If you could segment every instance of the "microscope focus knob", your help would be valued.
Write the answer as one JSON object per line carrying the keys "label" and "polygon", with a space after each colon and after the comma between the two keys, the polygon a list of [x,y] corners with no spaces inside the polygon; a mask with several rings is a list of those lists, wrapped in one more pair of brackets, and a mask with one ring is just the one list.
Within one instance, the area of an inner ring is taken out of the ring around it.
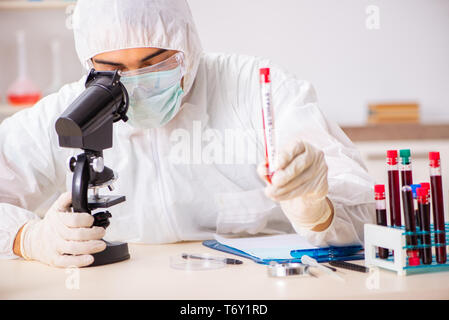
{"label": "microscope focus knob", "polygon": [[92,165],[92,169],[96,172],[99,173],[103,172],[104,168],[104,159],[101,157],[97,157],[93,159],[91,165]]}
{"label": "microscope focus knob", "polygon": [[74,157],[70,157],[67,159],[67,163],[68,169],[72,172],[74,172],[76,164],[76,158]]}

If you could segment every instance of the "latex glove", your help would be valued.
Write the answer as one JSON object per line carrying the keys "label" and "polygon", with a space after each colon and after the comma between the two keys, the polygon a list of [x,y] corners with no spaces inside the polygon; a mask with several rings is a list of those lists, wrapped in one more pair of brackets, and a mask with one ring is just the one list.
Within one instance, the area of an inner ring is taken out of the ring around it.
{"label": "latex glove", "polygon": [[93,216],[87,213],[77,213],[69,212],[71,201],[71,193],[63,193],[56,201],[48,211],[42,220],[37,219],[29,221],[22,229],[20,250],[23,257],[28,260],[36,260],[52,266],[61,267],[80,267],[89,265],[93,263],[94,259],[91,254],[103,251],[106,247],[106,243],[101,240],[105,234],[105,229],[102,227],[92,227],[94,220]]}
{"label": "latex glove", "polygon": [[257,169],[259,176],[268,183],[265,189],[266,196],[275,201],[279,201],[282,209],[294,227],[313,229],[314,227],[327,221],[333,212],[333,208],[331,202],[327,199],[328,189],[327,173],[328,169],[323,152],[317,149],[310,144],[299,139],[297,139],[288,144],[284,149],[279,152],[275,172],[271,179],[271,185],[266,178],[267,168],[265,163],[260,164]]}

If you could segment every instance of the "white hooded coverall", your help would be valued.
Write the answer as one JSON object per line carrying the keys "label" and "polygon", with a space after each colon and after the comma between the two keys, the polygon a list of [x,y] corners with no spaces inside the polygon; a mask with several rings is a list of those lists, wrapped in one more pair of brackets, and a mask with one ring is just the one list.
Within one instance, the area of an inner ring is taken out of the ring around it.
{"label": "white hooded coverall", "polygon": [[[264,158],[259,81],[259,67],[271,67],[278,149],[293,137],[300,137],[324,152],[328,169],[329,197],[334,207],[334,217],[330,226],[323,232],[299,231],[313,243],[319,245],[363,243],[363,224],[374,221],[372,190],[373,182],[367,173],[358,151],[338,126],[325,118],[319,108],[313,87],[307,82],[299,80],[264,59],[239,55],[203,53],[188,5],[184,0],[78,0],[73,19],[76,50],[85,68],[89,59],[101,52],[137,47],[155,47],[182,51],[185,55],[186,70],[182,108],[175,118],[160,129],[137,129],[124,122],[114,124],[113,147],[104,151],[105,164],[117,172],[119,177],[111,194],[125,195],[127,200],[111,208],[112,218],[104,239],[131,242],[162,243],[213,238],[214,233],[235,233],[242,234],[294,232],[279,205],[264,196],[264,182],[257,176],[256,167]],[[60,148],[55,128],[55,121],[69,105],[84,89],[85,76],[77,82],[66,85],[57,92],[44,98],[31,108],[18,112],[0,124],[0,258],[13,258],[13,241],[19,229],[30,219],[40,219],[37,209],[66,190],[70,191],[72,175],[66,167],[66,159],[82,151]]]}

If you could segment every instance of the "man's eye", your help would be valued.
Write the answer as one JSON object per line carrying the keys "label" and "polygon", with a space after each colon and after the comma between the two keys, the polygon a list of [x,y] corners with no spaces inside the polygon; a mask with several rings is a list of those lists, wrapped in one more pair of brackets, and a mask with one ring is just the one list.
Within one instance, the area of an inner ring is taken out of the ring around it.
{"label": "man's eye", "polygon": [[146,62],[143,64],[141,68],[143,68],[148,67],[153,65],[157,63],[156,61],[156,63],[153,61],[151,62]]}

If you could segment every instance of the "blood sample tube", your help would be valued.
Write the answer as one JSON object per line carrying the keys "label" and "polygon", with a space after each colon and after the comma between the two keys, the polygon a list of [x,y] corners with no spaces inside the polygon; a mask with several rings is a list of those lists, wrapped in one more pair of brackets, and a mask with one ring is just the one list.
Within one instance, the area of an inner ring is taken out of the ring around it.
{"label": "blood sample tube", "polygon": [[274,113],[272,100],[271,85],[270,68],[262,68],[259,70],[260,80],[260,84],[262,107],[263,126],[264,130],[265,152],[267,171],[267,179],[271,184],[271,178],[274,173],[275,169],[275,156],[276,152],[275,147],[274,124]]}
{"label": "blood sample tube", "polygon": [[[420,232],[421,230],[421,223],[420,219],[419,208],[417,199],[417,189],[421,187],[421,185],[419,184],[413,184],[410,186],[412,190],[413,198],[415,212],[415,216],[416,230]],[[422,244],[423,241],[422,236],[421,234],[418,234],[418,244]],[[422,248],[419,249],[420,257],[422,256]]]}
{"label": "blood sample tube", "polygon": [[405,227],[406,232],[411,232],[415,234],[406,235],[406,244],[413,247],[407,250],[408,260],[410,266],[415,266],[420,264],[418,250],[417,246],[418,244],[416,232],[415,219],[415,212],[413,203],[413,199],[412,190],[410,186],[403,186],[402,189],[402,196],[404,213]]}
{"label": "blood sample tube", "polygon": [[399,151],[399,154],[401,159],[400,166],[401,175],[401,179],[402,187],[406,185],[410,186],[413,184],[412,173],[412,166],[410,156],[411,156],[410,149],[403,149]]}
{"label": "blood sample tube", "polygon": [[400,194],[399,178],[398,163],[398,155],[397,150],[387,150],[387,167],[388,175],[389,193],[390,215],[390,226],[401,226],[401,217]]}
{"label": "blood sample tube", "polygon": [[447,261],[446,250],[445,227],[443,197],[442,181],[440,161],[440,152],[429,152],[429,158],[431,186],[431,191],[433,214],[433,219],[435,234],[436,256],[437,263],[442,264]]}
{"label": "blood sample tube", "polygon": [[[379,184],[374,186],[375,197],[376,207],[376,222],[378,225],[387,226],[386,200],[385,199],[385,187],[383,184]],[[379,257],[382,259],[387,259],[389,254],[389,253],[388,249],[379,247],[378,250]]]}
{"label": "blood sample tube", "polygon": [[418,188],[417,191],[419,211],[421,227],[420,228],[422,232],[424,232],[421,236],[421,243],[423,246],[423,248],[419,250],[422,263],[425,264],[431,264],[432,260],[431,238],[430,231],[430,206],[429,199],[428,190],[424,188]]}

